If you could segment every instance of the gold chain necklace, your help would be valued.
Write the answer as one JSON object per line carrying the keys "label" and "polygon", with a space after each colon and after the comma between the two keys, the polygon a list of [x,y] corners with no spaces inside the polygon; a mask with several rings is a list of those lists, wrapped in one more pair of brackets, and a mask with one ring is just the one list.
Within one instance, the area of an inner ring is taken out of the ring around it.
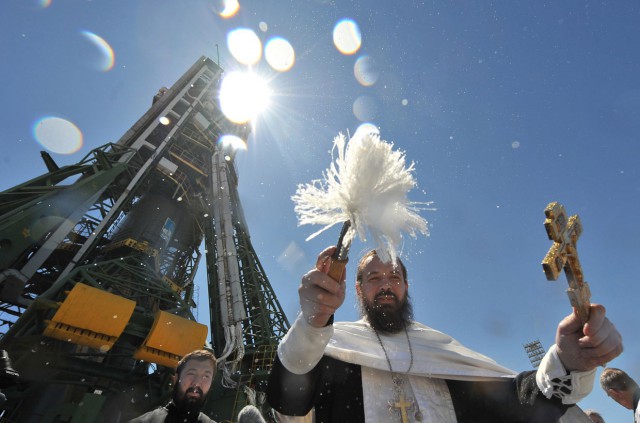
{"label": "gold chain necklace", "polygon": [[[391,374],[395,392],[394,399],[388,402],[389,410],[398,409],[401,415],[402,423],[409,423],[407,411],[411,409],[415,405],[416,410],[414,414],[415,421],[422,421],[423,416],[414,394],[414,400],[407,400],[404,395],[404,390],[403,386],[404,382],[404,376],[402,375],[395,374],[387,352],[377,331],[373,327],[372,329],[384,353]],[[410,362],[409,367],[404,374],[407,375],[411,371],[413,364],[413,354],[412,347],[406,326],[405,325],[404,330],[409,347],[410,357]]]}

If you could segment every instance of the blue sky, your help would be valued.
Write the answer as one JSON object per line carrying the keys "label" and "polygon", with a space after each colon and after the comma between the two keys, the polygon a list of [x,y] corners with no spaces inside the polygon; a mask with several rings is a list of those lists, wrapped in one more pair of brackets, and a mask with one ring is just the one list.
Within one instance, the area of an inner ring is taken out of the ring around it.
{"label": "blue sky", "polygon": [[[418,187],[408,195],[414,201],[433,201],[434,211],[424,211],[432,235],[405,241],[402,256],[407,263],[416,318],[518,371],[531,367],[522,345],[538,338],[546,349],[552,344],[557,323],[570,311],[564,276],[558,282],[547,282],[539,264],[550,246],[543,225],[545,205],[554,200],[564,204],[569,214],[580,214],[585,230],[577,246],[594,301],[605,305],[624,338],[625,352],[612,363],[640,380],[639,343],[637,339],[640,257],[638,210],[640,202],[639,148],[640,136],[640,4],[635,1],[602,2],[588,1],[464,1],[344,2],[336,0],[240,0],[240,9],[231,18],[221,18],[217,1],[126,0],[4,0],[0,6],[0,89],[3,105],[0,189],[6,189],[45,172],[34,124],[46,117],[58,117],[73,123],[83,135],[83,144],[74,154],[51,153],[59,164],[74,164],[95,147],[117,140],[147,110],[159,87],[172,85],[202,54],[218,61],[227,72],[248,68],[235,59],[227,44],[227,34],[242,27],[253,31],[265,46],[272,37],[283,37],[295,50],[295,62],[289,71],[274,71],[264,57],[250,68],[270,82],[271,104],[257,119],[247,150],[238,154],[239,190],[254,246],[289,320],[298,312],[297,286],[301,275],[311,267],[318,251],[337,241],[338,228],[305,243],[317,227],[298,227],[291,199],[298,184],[318,179],[329,164],[332,139],[340,132],[353,131],[365,121],[378,125],[382,138],[391,142],[416,164]],[[331,38],[336,23],[351,18],[361,33],[361,45],[354,54],[342,54]],[[581,406],[600,410],[607,421],[623,421],[632,415],[605,396],[598,385]],[[337,320],[356,319],[352,264],[348,269],[348,294]],[[354,74],[355,62],[366,55],[371,64],[368,84],[361,84]],[[106,70],[104,51],[86,33],[98,35],[113,49],[114,66]],[[370,245],[357,240],[351,249],[352,262]],[[199,302],[206,305],[206,287],[201,287]]]}

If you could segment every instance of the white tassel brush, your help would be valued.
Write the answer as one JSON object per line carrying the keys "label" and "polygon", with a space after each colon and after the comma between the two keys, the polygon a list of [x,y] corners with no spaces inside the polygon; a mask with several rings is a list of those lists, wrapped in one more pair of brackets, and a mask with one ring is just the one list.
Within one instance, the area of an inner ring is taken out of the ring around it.
{"label": "white tassel brush", "polygon": [[[320,230],[309,236],[308,241],[336,224],[343,224],[337,251],[334,258],[346,265],[348,250],[356,234],[362,241],[366,241],[368,233],[375,243],[377,252],[381,260],[395,262],[404,232],[415,238],[418,232],[428,236],[427,221],[418,214],[424,203],[408,202],[407,193],[417,185],[413,175],[414,165],[406,166],[404,153],[392,149],[393,145],[381,139],[378,134],[358,132],[348,142],[342,133],[334,139],[333,156],[337,150],[337,157],[323,174],[324,180],[315,180],[308,184],[300,184],[293,198],[299,225],[310,224],[325,225]],[[343,269],[337,269],[341,273],[335,273],[339,278]]]}

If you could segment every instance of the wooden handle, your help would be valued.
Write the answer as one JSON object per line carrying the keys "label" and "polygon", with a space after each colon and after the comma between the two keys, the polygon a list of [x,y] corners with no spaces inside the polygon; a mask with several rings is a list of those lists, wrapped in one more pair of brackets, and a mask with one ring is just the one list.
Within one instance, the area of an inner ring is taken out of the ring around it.
{"label": "wooden handle", "polygon": [[343,260],[340,260],[335,258],[331,258],[330,269],[329,267],[328,275],[337,282],[341,282],[344,271],[348,262],[348,258]]}
{"label": "wooden handle", "polygon": [[585,281],[583,284],[575,288],[570,288],[566,291],[572,305],[575,309],[582,323],[585,324],[589,320],[590,312],[590,296],[591,298],[590,289],[588,283]]}

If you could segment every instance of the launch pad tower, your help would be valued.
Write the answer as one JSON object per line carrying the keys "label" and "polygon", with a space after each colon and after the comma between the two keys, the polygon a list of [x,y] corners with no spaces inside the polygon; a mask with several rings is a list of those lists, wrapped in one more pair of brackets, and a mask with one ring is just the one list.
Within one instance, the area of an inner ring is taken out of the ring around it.
{"label": "launch pad tower", "polygon": [[[211,60],[202,56],[171,88],[162,88],[153,99],[152,107],[116,142],[96,148],[76,164],[59,167],[47,153],[42,154],[47,173],[0,193],[0,348],[7,351],[20,378],[1,390],[7,397],[0,422],[124,422],[169,400],[173,367],[186,352],[208,346],[219,359],[219,367],[204,411],[218,422],[233,421],[240,408],[249,402],[261,407],[262,390],[278,342],[290,326],[252,246],[238,194],[232,137],[246,140],[251,128],[228,121],[219,109],[218,96],[223,70]],[[209,327],[197,322],[193,314],[197,300],[194,278],[203,257],[208,291]]]}

